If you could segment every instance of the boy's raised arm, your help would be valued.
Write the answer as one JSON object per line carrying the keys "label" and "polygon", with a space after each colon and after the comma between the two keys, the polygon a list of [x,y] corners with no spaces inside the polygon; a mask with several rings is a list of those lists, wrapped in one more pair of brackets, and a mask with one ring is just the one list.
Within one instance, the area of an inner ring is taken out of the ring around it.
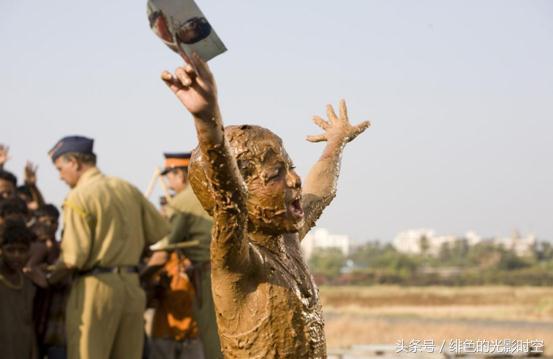
{"label": "boy's raised arm", "polygon": [[215,203],[214,217],[215,225],[213,259],[220,258],[227,267],[241,269],[249,267],[244,262],[249,260],[248,245],[245,236],[247,223],[246,192],[244,183],[237,166],[236,161],[230,152],[228,144],[224,136],[224,129],[218,105],[216,83],[208,65],[195,54],[190,57],[190,62],[183,67],[177,68],[174,74],[164,70],[161,76],[163,80],[186,108],[193,115],[201,154],[204,160],[206,176],[213,191]]}
{"label": "boy's raised arm", "polygon": [[314,225],[324,209],[332,200],[335,196],[336,192],[337,180],[339,175],[342,151],[346,144],[354,139],[371,125],[366,121],[352,127],[349,121],[345,101],[341,100],[339,106],[339,116],[336,115],[331,105],[327,105],[327,121],[318,116],[313,117],[313,122],[324,130],[324,135],[308,136],[307,140],[311,142],[316,142],[327,141],[326,146],[321,156],[311,169],[305,181],[302,194],[305,217],[305,222],[303,228],[298,232],[301,240]]}

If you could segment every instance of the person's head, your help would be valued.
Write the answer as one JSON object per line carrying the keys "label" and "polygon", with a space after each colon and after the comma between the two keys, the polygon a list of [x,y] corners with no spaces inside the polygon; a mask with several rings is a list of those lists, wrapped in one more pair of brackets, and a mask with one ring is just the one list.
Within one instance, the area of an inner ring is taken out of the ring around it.
{"label": "person's head", "polygon": [[11,198],[16,196],[17,177],[10,172],[0,168],[0,198]]}
{"label": "person's head", "polygon": [[50,234],[54,238],[58,228],[58,226],[60,213],[58,209],[52,204],[45,204],[45,205],[36,210],[34,213],[37,223],[43,224],[49,228]]}
{"label": "person's head", "polygon": [[51,227],[47,224],[39,222],[35,222],[30,228],[34,235],[37,240],[42,242],[46,242],[50,240],[55,240],[52,236]]}
{"label": "person's head", "polygon": [[0,254],[5,265],[10,269],[14,271],[18,271],[22,269],[28,261],[30,254],[30,247],[31,243],[34,239],[34,235],[27,227],[24,222],[20,221],[8,220],[2,225],[2,229],[0,231]]}
{"label": "person's head", "polygon": [[182,192],[185,189],[188,182],[188,169],[185,167],[178,167],[180,168],[175,168],[166,173],[165,177],[167,178],[168,183],[168,187],[176,193]]}
{"label": "person's head", "polygon": [[18,197],[11,198],[5,199],[0,199],[0,224],[8,220],[15,220],[19,221],[26,222],[29,214],[27,205],[24,200]]}
{"label": "person's head", "polygon": [[188,167],[190,162],[191,152],[186,152],[184,153],[164,153],[165,160],[164,163],[164,168],[161,174],[166,178],[168,183],[168,187],[175,192],[178,193],[182,192],[186,187],[188,183]]}
{"label": "person's head", "polygon": [[96,166],[96,156],[93,151],[93,140],[82,136],[70,136],[62,139],[49,151],[52,160],[56,168],[60,174],[60,178],[71,188],[75,187],[81,177],[87,170]]}
{"label": "person's head", "polygon": [[[241,175],[247,187],[248,230],[252,232],[262,232],[268,234],[278,234],[290,232],[297,232],[303,224],[303,210],[301,206],[301,181],[294,169],[294,165],[283,147],[282,139],[267,129],[258,126],[243,125],[225,127],[225,136],[230,146],[231,153],[235,157]],[[200,152],[197,148],[193,153],[190,168],[190,182],[195,193],[206,210],[211,214],[214,206],[213,198],[203,169],[205,164]]]}
{"label": "person's head", "polygon": [[176,37],[179,42],[186,44],[193,44],[202,40],[206,38],[210,35],[212,29],[210,25],[206,19],[202,17],[193,17],[185,22],[184,24],[180,25],[176,31]]}

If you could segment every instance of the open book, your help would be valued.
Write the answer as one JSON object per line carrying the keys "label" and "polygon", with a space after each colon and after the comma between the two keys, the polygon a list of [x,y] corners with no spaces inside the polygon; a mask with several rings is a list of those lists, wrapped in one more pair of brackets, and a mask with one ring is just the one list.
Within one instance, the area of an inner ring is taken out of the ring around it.
{"label": "open book", "polygon": [[227,50],[225,46],[219,38],[201,11],[193,0],[148,0],[147,6],[149,23],[151,28],[158,37],[170,48],[183,56],[189,56],[195,51],[201,58],[207,61]]}

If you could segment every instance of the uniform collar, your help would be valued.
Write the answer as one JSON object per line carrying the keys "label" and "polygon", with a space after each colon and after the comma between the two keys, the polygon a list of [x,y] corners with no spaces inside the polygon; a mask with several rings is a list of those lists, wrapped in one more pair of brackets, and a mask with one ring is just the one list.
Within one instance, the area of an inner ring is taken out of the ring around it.
{"label": "uniform collar", "polygon": [[89,182],[93,179],[97,177],[102,175],[102,174],[97,167],[92,167],[83,173],[79,179],[75,188],[79,187]]}

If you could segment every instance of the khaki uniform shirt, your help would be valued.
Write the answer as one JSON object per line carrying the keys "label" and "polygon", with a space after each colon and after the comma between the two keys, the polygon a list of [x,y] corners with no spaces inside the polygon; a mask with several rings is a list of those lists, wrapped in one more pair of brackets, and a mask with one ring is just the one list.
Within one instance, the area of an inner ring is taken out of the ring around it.
{"label": "khaki uniform shirt", "polygon": [[171,233],[167,239],[170,244],[194,240],[199,240],[199,245],[191,248],[181,249],[182,253],[194,263],[208,261],[210,260],[210,254],[211,232],[213,222],[210,216],[203,208],[201,204],[195,195],[189,184],[184,190],[171,199],[167,207],[170,220],[172,227]]}
{"label": "khaki uniform shirt", "polygon": [[70,191],[64,204],[64,227],[61,260],[65,265],[83,270],[89,269],[95,266],[109,267],[122,266],[134,266],[138,264],[145,245],[155,243],[168,233],[170,229],[169,225],[158,212],[154,206],[145,198],[139,190],[124,180],[103,175],[97,168],[92,168],[84,173],[75,187]]}

